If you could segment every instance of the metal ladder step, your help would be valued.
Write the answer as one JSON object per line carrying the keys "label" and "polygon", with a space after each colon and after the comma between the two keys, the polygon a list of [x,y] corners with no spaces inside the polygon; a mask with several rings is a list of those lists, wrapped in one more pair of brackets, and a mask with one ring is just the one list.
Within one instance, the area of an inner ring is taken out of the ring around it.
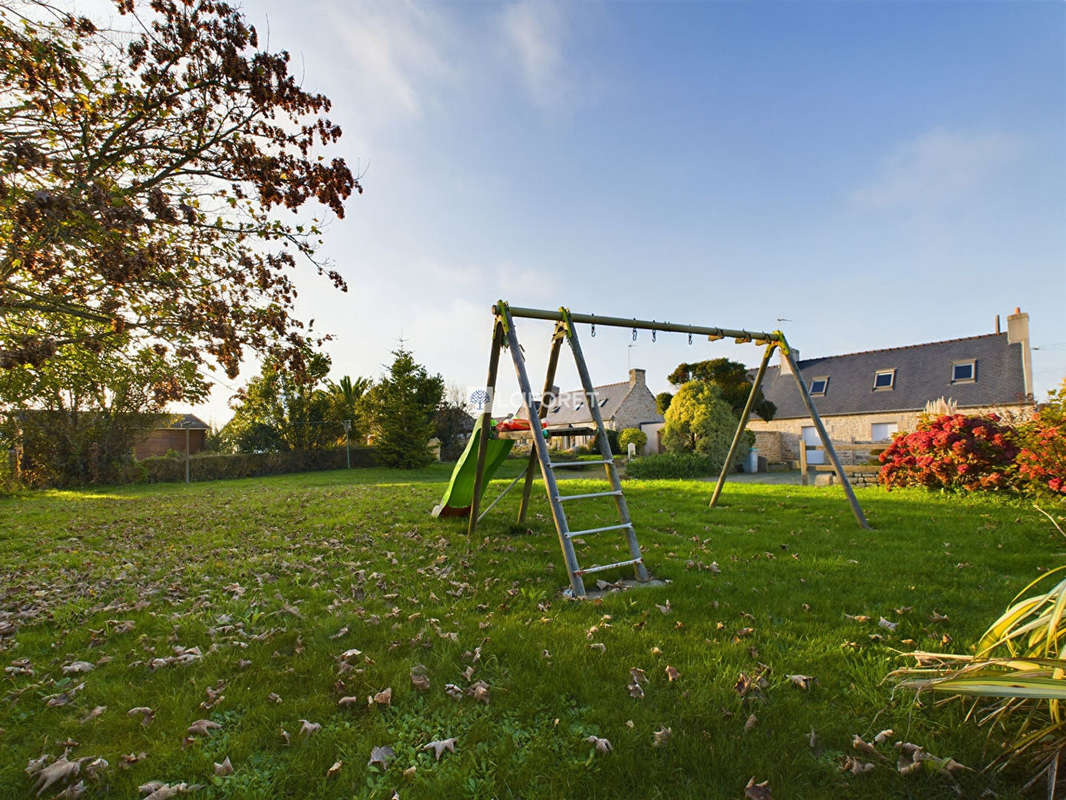
{"label": "metal ladder step", "polygon": [[611,490],[609,491],[570,495],[560,495],[556,498],[561,502],[594,498],[603,497],[621,496],[622,490]]}
{"label": "metal ladder step", "polygon": [[564,534],[569,540],[583,535],[623,529],[632,528],[632,522],[625,523],[577,531],[565,531]]}
{"label": "metal ladder step", "polygon": [[575,574],[581,575],[595,573],[626,566],[641,564],[643,560],[642,558],[636,558],[604,565],[598,565],[586,568],[575,570]]}
{"label": "metal ladder step", "polygon": [[614,465],[613,459],[609,460],[576,461],[562,462],[549,462],[548,466],[553,469],[560,468],[569,468],[602,465]]}

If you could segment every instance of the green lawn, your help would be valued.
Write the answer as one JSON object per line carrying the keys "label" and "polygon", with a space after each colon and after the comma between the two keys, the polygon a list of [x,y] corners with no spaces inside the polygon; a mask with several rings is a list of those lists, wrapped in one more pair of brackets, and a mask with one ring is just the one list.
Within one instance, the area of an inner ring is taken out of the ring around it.
{"label": "green lawn", "polygon": [[[651,572],[669,583],[576,602],[560,595],[567,582],[544,494],[535,492],[529,529],[512,527],[518,492],[506,498],[469,543],[462,522],[430,519],[449,470],[437,466],[421,471],[354,470],[227,482],[28,494],[0,500],[0,627],[15,621],[18,633],[0,638],[4,688],[0,712],[0,798],[32,796],[26,761],[46,753],[108,760],[84,797],[137,797],[136,786],[154,780],[203,785],[194,797],[216,798],[459,798],[742,797],[748,780],[768,781],[775,798],[977,797],[988,787],[1001,798],[1018,797],[1024,773],[897,774],[892,741],[907,741],[976,768],[996,753],[1002,737],[962,724],[965,708],[893,691],[885,673],[907,663],[897,651],[948,647],[964,650],[1025,583],[1061,561],[1065,544],[1047,521],[1023,503],[866,489],[857,492],[875,530],[858,530],[839,489],[730,484],[718,510],[706,509],[711,483],[627,482],[627,496]],[[579,546],[581,560],[618,559],[622,542],[606,534]],[[892,728],[880,760],[852,750],[853,734],[868,740]],[[587,504],[576,525],[609,519],[612,503]],[[849,754],[876,764],[858,776],[840,769]],[[202,718],[221,726],[186,742],[187,727]],[[387,769],[367,764],[375,747],[395,753]],[[413,686],[410,671],[421,664],[430,683],[427,692]],[[632,668],[644,670],[643,697],[631,697]],[[78,660],[96,665],[89,673],[64,675],[62,667]],[[742,697],[736,688],[741,675],[766,682]],[[437,762],[425,744],[455,737]],[[211,766],[228,756],[235,772],[219,778]],[[153,709],[150,725],[126,713],[135,706]],[[796,673],[815,677],[806,692],[787,678]],[[595,752],[590,736],[609,739],[612,752]],[[391,706],[366,700],[391,687]],[[599,484],[576,479],[567,489],[592,491]],[[163,661],[195,646],[186,664]],[[322,727],[306,736],[301,719]]]}

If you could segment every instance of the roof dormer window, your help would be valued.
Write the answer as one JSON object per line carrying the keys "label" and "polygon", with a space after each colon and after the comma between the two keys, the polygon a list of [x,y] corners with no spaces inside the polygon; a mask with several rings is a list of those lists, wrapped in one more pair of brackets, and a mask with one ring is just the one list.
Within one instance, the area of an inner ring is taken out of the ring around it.
{"label": "roof dormer window", "polygon": [[976,359],[969,359],[967,360],[957,360],[952,363],[952,374],[951,383],[971,383],[976,382]]}
{"label": "roof dormer window", "polygon": [[896,372],[896,369],[890,369],[876,370],[874,378],[873,391],[884,391],[893,390]]}
{"label": "roof dormer window", "polygon": [[828,376],[821,377],[813,378],[810,383],[809,392],[811,396],[826,396],[829,380]]}

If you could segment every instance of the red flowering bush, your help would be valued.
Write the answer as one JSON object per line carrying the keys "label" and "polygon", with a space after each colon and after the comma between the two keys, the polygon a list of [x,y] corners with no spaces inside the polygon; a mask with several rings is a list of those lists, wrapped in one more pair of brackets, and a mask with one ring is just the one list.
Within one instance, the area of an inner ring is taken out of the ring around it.
{"label": "red flowering bush", "polygon": [[1038,493],[1050,493],[1059,497],[1066,496],[1066,379],[1059,390],[1050,392],[1050,402],[1036,413],[1033,418],[1019,429],[1022,446],[1017,458],[1018,474],[1029,482],[1029,486]]}
{"label": "red flowering bush", "polygon": [[972,416],[956,414],[922,418],[914,432],[897,436],[879,458],[882,465],[878,480],[887,488],[914,486],[972,491],[977,490],[998,490],[1012,488],[1014,465],[1019,449],[1015,432],[996,415]]}

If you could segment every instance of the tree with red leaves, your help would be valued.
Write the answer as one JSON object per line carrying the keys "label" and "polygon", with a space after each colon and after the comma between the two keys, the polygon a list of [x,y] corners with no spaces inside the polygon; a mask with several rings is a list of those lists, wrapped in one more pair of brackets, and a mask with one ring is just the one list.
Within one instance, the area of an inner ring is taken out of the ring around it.
{"label": "tree with red leaves", "polygon": [[[343,159],[324,155],[342,133],[327,117],[331,101],[303,89],[289,73],[289,54],[261,51],[255,29],[231,6],[215,0],[153,0],[146,6],[115,0],[126,31],[103,30],[89,20],[42,2],[0,1],[0,370],[37,369],[57,358],[119,346],[152,353],[159,364],[178,367],[218,365],[232,378],[248,350],[271,358],[300,374],[306,366],[306,352],[323,341],[293,314],[296,292],[291,275],[300,260],[345,291],[345,280],[317,257],[321,221],[296,222],[288,213],[315,201],[342,218],[345,198],[362,189]],[[170,399],[185,396],[177,384]]]}

